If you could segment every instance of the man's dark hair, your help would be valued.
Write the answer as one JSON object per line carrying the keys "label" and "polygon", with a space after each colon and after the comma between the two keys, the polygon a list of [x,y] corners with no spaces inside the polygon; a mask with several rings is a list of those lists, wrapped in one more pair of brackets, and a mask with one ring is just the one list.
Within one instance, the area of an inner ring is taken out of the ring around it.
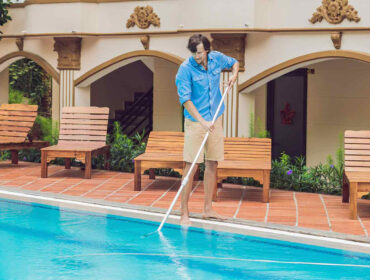
{"label": "man's dark hair", "polygon": [[210,52],[211,48],[210,50],[211,45],[209,39],[205,36],[201,34],[193,34],[189,39],[187,48],[193,53],[194,53],[197,51],[196,47],[200,44],[202,43],[204,47],[204,49],[208,52]]}

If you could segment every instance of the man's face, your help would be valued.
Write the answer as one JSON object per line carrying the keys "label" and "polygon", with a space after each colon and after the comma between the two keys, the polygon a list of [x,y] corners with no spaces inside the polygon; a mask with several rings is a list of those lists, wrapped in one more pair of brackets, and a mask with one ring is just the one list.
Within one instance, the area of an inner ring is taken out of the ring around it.
{"label": "man's face", "polygon": [[192,53],[192,55],[195,60],[198,64],[205,64],[207,60],[207,52],[204,48],[203,44],[201,43],[197,45],[196,49],[197,49],[195,53]]}

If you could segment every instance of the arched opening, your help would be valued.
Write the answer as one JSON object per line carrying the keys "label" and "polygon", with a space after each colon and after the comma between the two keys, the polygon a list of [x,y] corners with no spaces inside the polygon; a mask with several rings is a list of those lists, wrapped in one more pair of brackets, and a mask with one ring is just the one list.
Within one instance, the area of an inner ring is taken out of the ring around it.
{"label": "arched opening", "polygon": [[[271,131],[273,147],[280,152],[298,144],[303,136],[304,151],[299,154],[306,157],[307,165],[311,166],[326,162],[329,155],[335,159],[337,151],[340,147],[344,130],[370,130],[368,122],[370,115],[368,108],[370,104],[370,83],[368,78],[370,73],[370,54],[347,51],[330,51],[310,54],[290,60],[265,71],[240,85],[240,107],[251,108],[248,112],[254,114],[254,126]],[[238,121],[244,127],[239,127],[239,131],[247,131],[248,124]],[[298,125],[302,126],[297,130],[303,133],[299,136],[296,132],[292,132],[293,128]],[[239,117],[243,120],[243,109]]]}
{"label": "arched opening", "polygon": [[1,103],[6,103],[10,102],[15,103],[24,103],[37,104],[39,107],[39,114],[43,116],[55,119],[58,119],[59,111],[58,105],[59,87],[59,74],[48,62],[38,55],[23,51],[18,51],[6,55],[0,58],[0,99]]}
{"label": "arched opening", "polygon": [[110,130],[115,121],[119,122],[123,130],[123,133],[132,136],[137,132],[141,133],[144,129],[146,136],[152,130],[182,131],[182,111],[176,94],[175,77],[179,65],[183,59],[157,51],[136,51],[121,55],[106,62],[94,68],[75,80],[76,92],[76,105],[106,106],[110,108]]}

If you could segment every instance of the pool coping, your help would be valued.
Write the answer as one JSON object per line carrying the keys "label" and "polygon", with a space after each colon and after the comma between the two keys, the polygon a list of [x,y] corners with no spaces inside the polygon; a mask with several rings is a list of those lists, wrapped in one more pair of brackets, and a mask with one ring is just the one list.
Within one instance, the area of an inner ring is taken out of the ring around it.
{"label": "pool coping", "polygon": [[[231,218],[223,222],[212,220],[206,220],[202,219],[200,214],[191,214],[192,227],[202,228],[204,229],[262,237],[325,247],[330,248],[346,250],[370,254],[370,237],[352,235],[313,229],[270,223],[265,223],[235,218]],[[43,204],[65,208],[116,215],[158,222],[161,222],[167,209],[108,201],[100,199],[93,199],[53,193],[42,193],[35,191],[0,186],[0,197],[3,198]],[[169,217],[167,223],[178,225],[180,220],[179,211],[174,211]]]}

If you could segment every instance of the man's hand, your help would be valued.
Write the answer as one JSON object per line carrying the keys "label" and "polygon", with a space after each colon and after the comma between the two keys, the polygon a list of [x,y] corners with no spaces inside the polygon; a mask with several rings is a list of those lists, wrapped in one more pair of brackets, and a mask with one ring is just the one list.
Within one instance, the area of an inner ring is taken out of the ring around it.
{"label": "man's hand", "polygon": [[202,126],[205,130],[210,132],[211,133],[213,132],[215,128],[214,124],[211,123],[213,122],[204,121],[202,121],[200,122]]}
{"label": "man's hand", "polygon": [[237,75],[234,76],[234,75],[230,77],[227,83],[228,87],[231,88],[232,88],[232,87],[234,84],[237,78]]}

